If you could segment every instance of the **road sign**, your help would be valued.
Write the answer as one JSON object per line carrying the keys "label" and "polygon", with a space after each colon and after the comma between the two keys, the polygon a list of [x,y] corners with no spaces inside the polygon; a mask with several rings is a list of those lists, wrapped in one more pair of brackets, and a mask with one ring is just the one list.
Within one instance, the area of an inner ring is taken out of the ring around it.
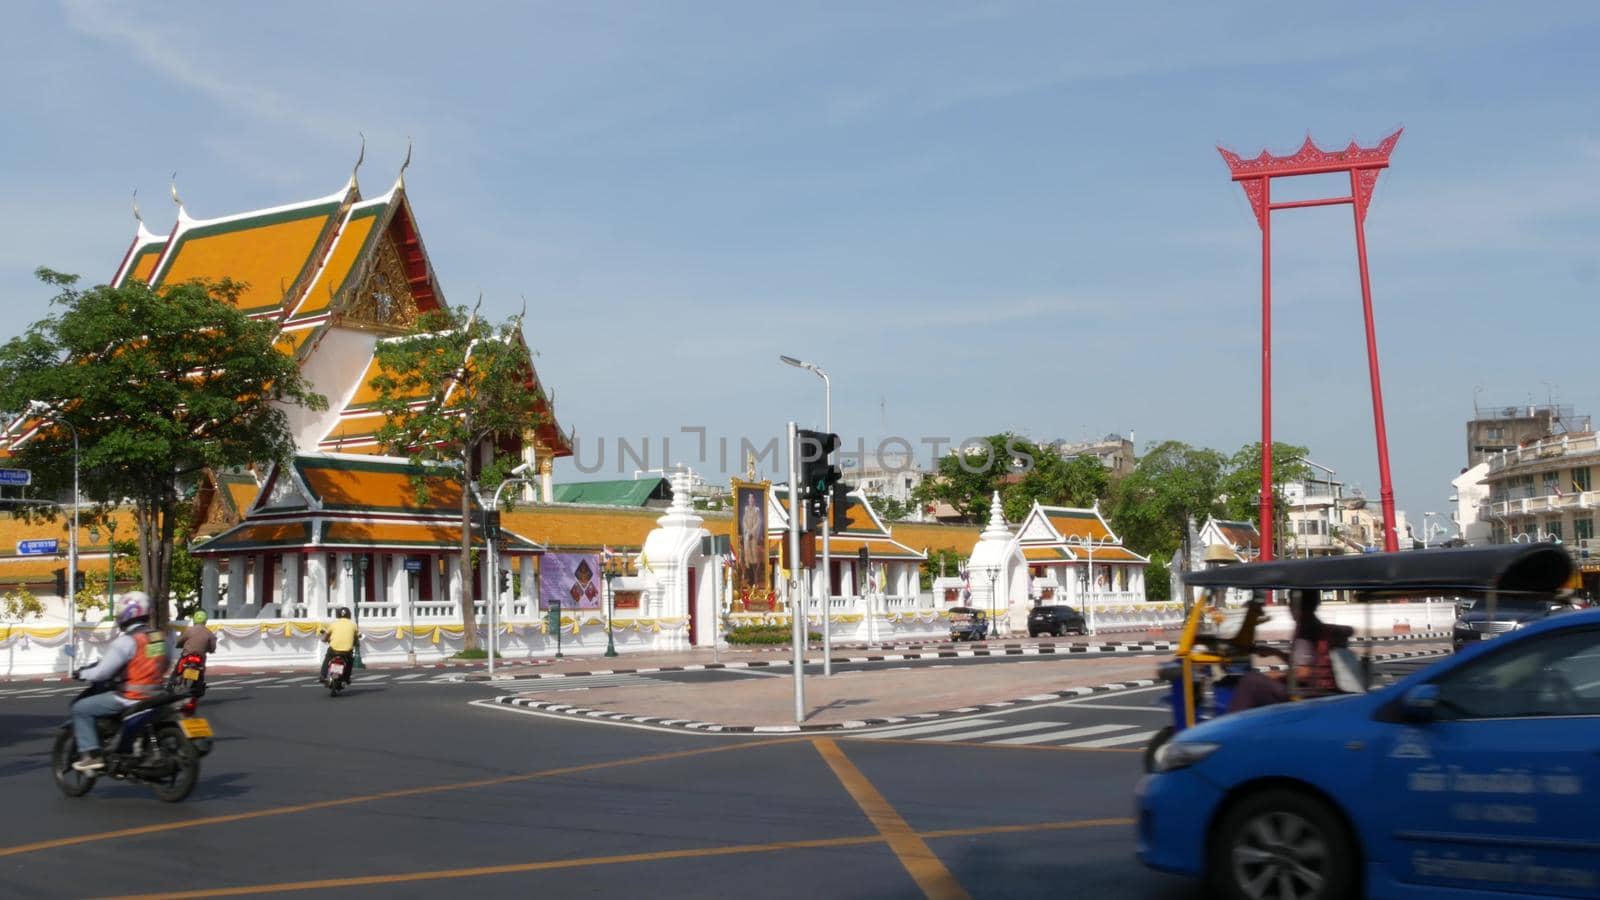
{"label": "road sign", "polygon": [[56,555],[59,551],[59,541],[55,539],[36,539],[19,541],[17,545],[17,551],[19,555],[29,556],[34,555]]}
{"label": "road sign", "polygon": [[407,558],[404,562],[405,571],[412,573],[420,573],[424,568],[423,560],[416,558]]}
{"label": "road sign", "polygon": [[26,469],[8,468],[0,468],[0,486],[26,486],[31,484],[31,471]]}

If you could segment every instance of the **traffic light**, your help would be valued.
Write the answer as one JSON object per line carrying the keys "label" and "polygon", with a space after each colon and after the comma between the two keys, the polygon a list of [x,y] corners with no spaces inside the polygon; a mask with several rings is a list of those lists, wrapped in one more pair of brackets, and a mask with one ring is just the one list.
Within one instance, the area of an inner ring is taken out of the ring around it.
{"label": "traffic light", "polygon": [[805,502],[807,510],[807,531],[815,530],[826,514],[828,501],[835,485],[842,479],[842,472],[831,463],[831,455],[841,444],[836,434],[801,429],[798,433],[799,455],[799,480],[800,498]]}
{"label": "traffic light", "polygon": [[842,533],[848,530],[850,526],[849,507],[849,496],[852,486],[842,483],[835,483],[832,487],[830,528],[833,533]]}
{"label": "traffic light", "polygon": [[504,594],[510,590],[510,572],[502,569],[498,573],[497,581],[499,594]]}

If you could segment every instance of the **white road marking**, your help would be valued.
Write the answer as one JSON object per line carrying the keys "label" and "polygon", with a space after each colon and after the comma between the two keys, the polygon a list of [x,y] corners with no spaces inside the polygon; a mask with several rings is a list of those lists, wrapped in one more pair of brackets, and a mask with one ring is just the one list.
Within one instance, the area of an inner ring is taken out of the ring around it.
{"label": "white road marking", "polygon": [[1074,743],[1065,746],[1088,748],[1096,748],[1111,747],[1129,743],[1146,742],[1158,732],[1152,730],[1082,742]]}
{"label": "white road marking", "polygon": [[1151,706],[1143,706],[1119,705],[1088,703],[1073,704],[1078,708],[1105,710],[1130,711],[1171,715],[1171,710],[1165,707]]}
{"label": "white road marking", "polygon": [[985,728],[970,732],[959,732],[951,734],[935,735],[923,738],[922,740],[939,742],[946,741],[965,741],[1004,734],[1014,734],[1020,732],[1063,726],[1070,723],[1055,721],[1041,721],[989,728]]}
{"label": "white road marking", "polygon": [[968,728],[975,726],[990,726],[999,724],[998,720],[976,718],[953,721],[946,721],[900,727],[873,733],[872,737],[889,738],[896,738]]}
{"label": "white road marking", "polygon": [[1115,731],[1123,731],[1137,726],[1125,724],[1105,724],[1032,735],[1002,739],[992,742],[997,744],[1024,745],[1055,742],[1073,738]]}

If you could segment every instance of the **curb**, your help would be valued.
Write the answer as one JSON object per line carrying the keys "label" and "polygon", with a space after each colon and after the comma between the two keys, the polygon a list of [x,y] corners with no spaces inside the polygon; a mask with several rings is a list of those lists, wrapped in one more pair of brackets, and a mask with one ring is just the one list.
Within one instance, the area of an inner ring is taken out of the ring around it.
{"label": "curb", "polygon": [[[1038,694],[1007,701],[997,701],[935,712],[853,720],[840,723],[750,726],[732,725],[687,719],[620,713],[553,702],[502,695],[491,701],[498,704],[592,720],[679,729],[701,733],[734,734],[783,734],[852,731],[888,725],[926,722],[943,718],[1034,704],[1156,686],[1162,682],[1156,679],[1137,679]],[[1373,662],[1449,655],[1450,650],[1402,651],[1372,655]],[[1256,667],[1257,672],[1281,671],[1287,668],[1283,663]],[[669,671],[665,669],[641,669],[636,672]],[[598,672],[584,674],[624,674],[621,670],[611,673]],[[727,664],[722,667],[741,667],[748,664]]]}
{"label": "curb", "polygon": [[[831,662],[853,664],[923,660],[1023,656],[1075,655],[1092,653],[1131,654],[1169,651],[1175,648],[1173,643],[1164,641],[1143,643],[1072,644],[1064,646],[1046,645],[1035,647],[1008,647],[1001,649],[986,649],[942,650],[832,658]],[[791,660],[758,660],[722,663],[687,664],[679,666],[644,667],[629,669],[607,669],[586,671],[519,674],[495,677],[495,681],[554,679],[576,677],[733,669],[792,666]],[[465,675],[463,681],[491,681],[485,672]],[[821,665],[822,659],[807,659],[806,665]]]}

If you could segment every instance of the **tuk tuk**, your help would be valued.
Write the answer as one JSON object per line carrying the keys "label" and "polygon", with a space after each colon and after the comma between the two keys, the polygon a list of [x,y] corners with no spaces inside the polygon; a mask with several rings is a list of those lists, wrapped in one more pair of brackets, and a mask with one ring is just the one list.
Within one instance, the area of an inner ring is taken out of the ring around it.
{"label": "tuk tuk", "polygon": [[973,641],[986,639],[989,631],[988,617],[984,611],[969,607],[958,606],[949,608],[951,641]]}
{"label": "tuk tuk", "polygon": [[[1358,602],[1422,595],[1478,598],[1492,610],[1499,597],[1553,596],[1567,580],[1572,567],[1566,552],[1553,544],[1545,543],[1438,549],[1249,563],[1187,573],[1183,584],[1204,590],[1189,611],[1172,660],[1161,665],[1158,676],[1172,685],[1164,700],[1172,705],[1172,722],[1152,736],[1144,758],[1149,771],[1157,750],[1177,732],[1226,713],[1236,684],[1250,670],[1257,647],[1255,631],[1268,617],[1259,596],[1266,591],[1352,592]],[[1330,650],[1330,663],[1340,693],[1363,693],[1372,685],[1371,642],[1366,642],[1366,659],[1358,660],[1348,648]],[[1256,592],[1256,598],[1247,603],[1235,634],[1224,637],[1218,629],[1228,617],[1219,600],[1230,587]],[[1292,664],[1286,672],[1289,700],[1302,699]],[[1371,608],[1367,605],[1366,637],[1371,637]]]}

